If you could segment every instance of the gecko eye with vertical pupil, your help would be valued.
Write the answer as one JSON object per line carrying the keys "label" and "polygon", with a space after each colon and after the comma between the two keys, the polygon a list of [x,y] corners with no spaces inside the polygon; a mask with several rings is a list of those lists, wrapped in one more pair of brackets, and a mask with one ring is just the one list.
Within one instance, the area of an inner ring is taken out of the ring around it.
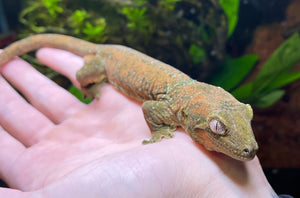
{"label": "gecko eye with vertical pupil", "polygon": [[226,129],[225,125],[219,120],[220,119],[215,118],[211,120],[209,124],[211,131],[217,134],[223,135],[224,133],[225,135]]}

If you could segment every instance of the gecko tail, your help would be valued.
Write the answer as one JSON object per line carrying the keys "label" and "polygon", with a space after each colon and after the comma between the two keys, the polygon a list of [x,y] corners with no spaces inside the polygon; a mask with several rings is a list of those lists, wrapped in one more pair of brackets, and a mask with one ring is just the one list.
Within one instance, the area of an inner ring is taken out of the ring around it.
{"label": "gecko tail", "polygon": [[60,49],[68,51],[82,57],[87,54],[91,54],[103,49],[103,45],[99,45],[86,41],[69,36],[57,34],[38,34],[23,39],[15,42],[8,46],[4,50],[0,55],[0,66],[12,59],[15,56],[19,56],[24,54],[38,49],[43,47],[47,47]]}

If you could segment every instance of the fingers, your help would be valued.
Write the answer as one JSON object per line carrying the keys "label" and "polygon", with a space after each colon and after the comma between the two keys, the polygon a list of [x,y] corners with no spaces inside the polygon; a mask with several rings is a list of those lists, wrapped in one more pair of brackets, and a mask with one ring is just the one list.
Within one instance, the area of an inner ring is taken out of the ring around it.
{"label": "fingers", "polygon": [[39,111],[34,108],[19,95],[16,92],[0,75],[0,125],[6,129],[11,135],[26,145],[31,145],[36,142],[46,134],[54,125],[50,120]]}
{"label": "fingers", "polygon": [[73,54],[66,51],[57,49],[49,48],[43,48],[39,50],[38,50],[36,54],[37,57],[40,61],[54,70],[62,74],[72,81],[72,83],[78,87],[79,87],[79,84],[75,78],[76,74],[77,71],[82,67],[84,63],[83,59]]}
{"label": "fingers", "polygon": [[[78,101],[75,97],[65,90],[54,83],[43,75],[38,72],[31,66],[27,63],[20,59],[17,58],[9,62],[1,68],[1,72],[10,83],[14,86],[29,100],[31,104],[55,123],[59,123],[66,119],[71,115],[72,115],[80,109],[85,106],[85,105]],[[56,66],[60,64],[58,58],[61,53],[57,51],[53,57],[46,54],[39,55],[42,57],[49,56],[49,58],[53,58],[53,62],[52,64]],[[73,76],[71,79],[74,81],[74,73],[70,72],[69,73],[65,72],[70,76]],[[68,60],[64,60],[65,65],[68,65]],[[78,63],[74,65],[78,65]]]}
{"label": "fingers", "polygon": [[32,193],[22,192],[18,190],[6,188],[0,188],[0,197],[15,198],[25,198],[34,197],[38,198],[36,196],[32,196]]}
{"label": "fingers", "polygon": [[3,128],[0,127],[0,143],[1,147],[0,152],[0,174],[1,178],[7,181],[8,181],[8,179],[11,175],[11,170],[12,168],[15,164],[16,159],[18,159],[21,154],[24,153],[25,149],[26,149],[24,145],[22,144],[17,140],[6,132],[5,132]]}

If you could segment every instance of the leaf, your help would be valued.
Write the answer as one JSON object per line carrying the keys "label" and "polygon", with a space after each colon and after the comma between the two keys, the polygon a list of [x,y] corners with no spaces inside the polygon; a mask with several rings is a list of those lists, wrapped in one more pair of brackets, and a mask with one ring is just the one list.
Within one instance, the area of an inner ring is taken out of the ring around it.
{"label": "leaf", "polygon": [[285,91],[283,90],[276,90],[272,92],[269,92],[271,93],[265,95],[261,97],[256,101],[252,104],[255,107],[261,108],[265,108],[270,106],[277,102],[285,93]]}
{"label": "leaf", "polygon": [[228,25],[228,31],[227,36],[230,37],[234,31],[235,28],[238,20],[239,2],[239,0],[219,0],[219,3],[222,8],[224,11],[227,17]]}
{"label": "leaf", "polygon": [[140,20],[140,19],[144,18],[144,15],[147,10],[147,8],[146,7],[140,8],[134,8],[128,7],[124,7],[122,10],[123,14],[125,14],[128,19],[134,21]]}
{"label": "leaf", "polygon": [[298,62],[299,62],[300,58],[300,39],[298,33],[296,33],[288,39],[276,49],[274,53],[272,54],[264,64],[255,79],[253,83],[253,94],[257,94],[258,95],[266,90],[270,90],[268,88],[273,82],[276,79],[283,73],[285,73]]}
{"label": "leaf", "polygon": [[127,18],[129,21],[127,24],[128,27],[132,29],[136,29],[142,32],[146,32],[150,25],[150,22],[147,15],[146,16],[147,9],[146,7],[138,8],[127,7],[123,7],[122,12]]}
{"label": "leaf", "polygon": [[239,100],[243,102],[244,102],[248,103],[246,101],[251,95],[253,86],[253,82],[249,82],[251,83],[248,83],[238,87],[238,88],[231,92],[232,95]]}
{"label": "leaf", "polygon": [[63,8],[57,5],[59,1],[60,2],[63,0],[43,0],[43,2],[45,6],[48,10],[48,11],[53,18],[56,18],[56,13],[61,13],[63,12]]}
{"label": "leaf", "polygon": [[193,44],[192,44],[189,49],[189,53],[193,61],[193,63],[197,63],[195,64],[202,62],[206,59],[206,51],[201,47],[197,45]]}
{"label": "leaf", "polygon": [[84,97],[84,95],[81,91],[81,90],[77,88],[73,85],[68,89],[70,90],[67,90],[82,102],[86,104],[89,104],[92,100],[92,99],[88,97]]}
{"label": "leaf", "polygon": [[80,24],[83,22],[87,15],[87,12],[84,10],[77,10],[72,14],[72,18],[75,23]]}
{"label": "leaf", "polygon": [[274,90],[281,87],[293,82],[299,79],[300,79],[300,72],[285,72],[287,73],[282,73],[281,75],[274,79],[272,83],[266,88],[266,91],[269,91]]}
{"label": "leaf", "polygon": [[300,39],[298,34],[295,34],[292,36],[276,49],[275,51],[264,64],[255,79],[251,82],[236,89],[232,93],[235,97],[243,102],[247,102],[254,106],[261,108],[267,107],[273,104],[277,101],[283,96],[284,92],[285,91],[277,89],[292,82],[300,78],[300,72],[288,72],[296,63],[300,61]]}
{"label": "leaf", "polygon": [[95,26],[94,27],[91,23],[87,22],[86,25],[83,30],[83,34],[84,33],[88,36],[84,39],[89,40],[93,40],[93,39],[97,41],[99,41],[102,36],[103,36],[106,25],[106,23]]}
{"label": "leaf", "polygon": [[239,58],[235,58],[235,59],[228,57],[225,60],[221,67],[221,70],[216,73],[211,80],[210,83],[214,85],[223,87],[224,89],[228,91],[233,89],[234,88],[244,79],[254,66],[258,59],[258,55],[248,54],[250,55],[245,55]]}

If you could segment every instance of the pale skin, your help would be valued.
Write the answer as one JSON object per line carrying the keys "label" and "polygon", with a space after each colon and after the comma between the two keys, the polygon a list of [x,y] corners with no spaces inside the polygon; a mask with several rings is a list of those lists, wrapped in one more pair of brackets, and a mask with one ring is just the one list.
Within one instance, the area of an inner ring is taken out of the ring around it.
{"label": "pale skin", "polygon": [[[14,59],[1,68],[0,85],[0,178],[7,182],[11,189],[0,188],[0,197],[9,197],[13,198],[24,197],[36,198],[45,197],[49,198],[62,197],[185,197],[276,197],[264,175],[257,157],[247,162],[241,162],[219,153],[207,151],[203,146],[193,142],[189,136],[179,129],[175,133],[175,137],[171,139],[165,139],[158,143],[142,146],[141,141],[150,137],[150,131],[143,117],[141,104],[126,97],[109,85],[101,88],[102,96],[88,105],[84,105],[66,91],[36,71],[27,63],[19,59]],[[42,62],[68,77],[74,84],[78,86],[75,76],[76,71],[82,67],[83,62],[81,58],[61,50],[45,48],[38,51],[37,56]],[[18,89],[31,103],[30,105],[12,89],[3,77]]]}

